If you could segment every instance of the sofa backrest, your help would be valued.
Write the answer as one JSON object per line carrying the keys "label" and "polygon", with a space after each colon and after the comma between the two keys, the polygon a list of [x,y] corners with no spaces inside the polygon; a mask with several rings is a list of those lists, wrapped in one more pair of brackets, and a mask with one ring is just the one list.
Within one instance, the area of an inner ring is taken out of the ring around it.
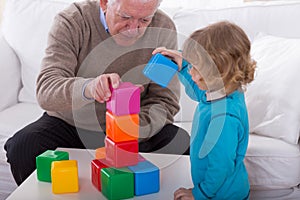
{"label": "sofa backrest", "polygon": [[[274,1],[272,2],[250,2],[232,6],[233,7],[215,8],[181,9],[174,13],[173,19],[177,27],[179,47],[181,47],[185,39],[194,31],[217,21],[227,20],[235,23],[244,29],[251,41],[260,32],[276,36],[279,36],[287,38],[300,38],[300,26],[298,26],[300,15],[300,1]],[[195,109],[196,103],[192,101],[186,96],[183,87],[181,93],[181,109],[176,117],[176,121],[192,121],[193,113]]]}
{"label": "sofa backrest", "polygon": [[72,2],[77,0],[6,0],[6,6],[3,14],[2,29],[3,36],[10,46],[15,52],[18,57],[21,64],[21,73],[22,87],[19,94],[18,101],[23,102],[36,103],[35,92],[36,79],[40,69],[40,64],[43,57],[47,42],[48,33],[55,15],[66,7]]}

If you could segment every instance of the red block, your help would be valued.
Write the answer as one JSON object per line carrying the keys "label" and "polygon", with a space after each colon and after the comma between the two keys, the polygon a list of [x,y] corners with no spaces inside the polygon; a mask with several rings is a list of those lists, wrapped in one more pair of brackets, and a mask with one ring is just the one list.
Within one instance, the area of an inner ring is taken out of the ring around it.
{"label": "red block", "polygon": [[94,186],[100,191],[102,190],[101,185],[101,170],[102,168],[106,168],[110,167],[109,163],[107,162],[105,158],[103,159],[95,159],[91,161],[91,179]]}
{"label": "red block", "polygon": [[117,168],[124,167],[137,164],[139,159],[138,150],[138,142],[137,140],[133,140],[121,142],[115,142],[108,137],[105,138],[106,154],[106,158],[107,160],[112,166]]}

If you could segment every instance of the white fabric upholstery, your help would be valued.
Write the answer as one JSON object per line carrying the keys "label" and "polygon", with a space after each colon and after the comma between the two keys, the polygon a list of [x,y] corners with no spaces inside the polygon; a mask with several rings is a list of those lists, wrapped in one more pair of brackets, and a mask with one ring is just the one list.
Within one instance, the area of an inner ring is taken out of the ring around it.
{"label": "white fabric upholstery", "polygon": [[[7,42],[1,33],[0,34],[0,47],[1,45],[0,52],[0,92],[1,96],[0,101],[0,111],[4,110],[4,109],[17,103],[17,97],[21,86],[20,69],[20,64],[18,59],[16,55],[13,50],[14,49],[11,49]],[[7,86],[9,86],[9,91],[7,87]]]}
{"label": "white fabric upholstery", "polygon": [[0,120],[1,124],[0,129],[0,134],[7,137],[13,136],[11,135],[28,124],[36,120],[41,116],[43,112],[41,108],[34,103],[19,103],[6,109],[1,112],[0,113]]}
{"label": "white fabric upholstery", "polygon": [[294,38],[295,37],[300,37],[300,26],[297,26],[300,15],[300,1],[279,1],[277,2],[273,2],[265,3],[259,2],[247,3],[230,7],[216,9],[212,8],[183,9],[174,14],[174,20],[178,28],[178,32],[182,35],[179,39],[179,44],[181,45],[186,37],[188,37],[194,30],[205,27],[209,24],[222,20],[228,20],[233,22],[242,27],[248,35],[251,40],[258,32],[262,32],[273,35],[278,36]]}
{"label": "white fabric upholstery", "polygon": [[[178,34],[179,47],[181,47],[185,39],[194,31],[217,21],[226,20],[232,21],[243,28],[251,40],[260,32],[262,32],[273,35],[291,38],[300,38],[300,26],[297,26],[300,15],[300,2],[292,1],[287,2],[285,1],[278,1],[276,2],[254,2],[237,5],[230,7],[228,6],[224,8],[208,8],[186,9],[181,9],[175,13],[173,18],[178,30],[179,36]],[[191,111],[194,111],[196,104],[187,97],[183,90],[181,101],[181,108],[182,108],[176,117],[176,121],[192,121],[193,116]]]}
{"label": "white fabric upholstery", "polygon": [[40,64],[43,57],[47,42],[48,33],[55,15],[75,0],[65,0],[61,1],[49,0],[7,0],[3,20],[2,29],[6,39],[11,47],[12,47],[19,57],[21,64],[22,87],[19,96],[19,101],[23,102],[36,103],[35,92],[35,86],[37,75],[40,69]]}
{"label": "white fabric upholstery", "polygon": [[252,52],[253,58],[258,62],[255,79],[249,86],[246,95],[246,101],[249,113],[250,131],[257,134],[280,139],[293,144],[298,144],[300,129],[300,96],[299,89],[300,81],[299,77],[300,67],[300,58],[299,54],[300,50],[300,39],[289,39],[262,34],[255,38],[252,44]]}
{"label": "white fabric upholstery", "polygon": [[251,189],[263,190],[270,189],[278,189],[289,188],[293,186],[297,186],[300,182],[300,156],[299,145],[291,144],[285,142],[281,140],[257,135],[251,135],[249,139],[249,146],[245,160],[246,167],[247,169],[251,187]]}

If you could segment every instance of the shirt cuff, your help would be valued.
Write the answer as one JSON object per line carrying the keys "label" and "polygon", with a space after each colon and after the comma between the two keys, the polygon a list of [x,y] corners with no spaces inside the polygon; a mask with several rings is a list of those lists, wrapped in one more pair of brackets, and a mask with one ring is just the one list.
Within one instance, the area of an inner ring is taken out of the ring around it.
{"label": "shirt cuff", "polygon": [[86,81],[85,81],[82,87],[82,98],[86,101],[94,101],[95,99],[94,98],[90,98],[86,97],[84,93],[85,93],[85,90],[89,82],[90,82],[94,79],[90,79]]}

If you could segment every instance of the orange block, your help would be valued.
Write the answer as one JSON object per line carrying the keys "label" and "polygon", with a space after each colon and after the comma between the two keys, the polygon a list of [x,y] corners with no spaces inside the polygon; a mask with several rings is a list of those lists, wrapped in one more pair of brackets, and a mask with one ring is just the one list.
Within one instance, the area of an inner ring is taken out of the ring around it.
{"label": "orange block", "polygon": [[95,152],[95,158],[98,159],[102,159],[106,158],[106,151],[105,147],[100,147],[102,148],[97,148]]}
{"label": "orange block", "polygon": [[139,116],[138,114],[134,114],[119,116],[113,115],[111,112],[107,111],[106,114],[106,135],[115,142],[120,142],[132,140],[137,140],[139,136]]}

